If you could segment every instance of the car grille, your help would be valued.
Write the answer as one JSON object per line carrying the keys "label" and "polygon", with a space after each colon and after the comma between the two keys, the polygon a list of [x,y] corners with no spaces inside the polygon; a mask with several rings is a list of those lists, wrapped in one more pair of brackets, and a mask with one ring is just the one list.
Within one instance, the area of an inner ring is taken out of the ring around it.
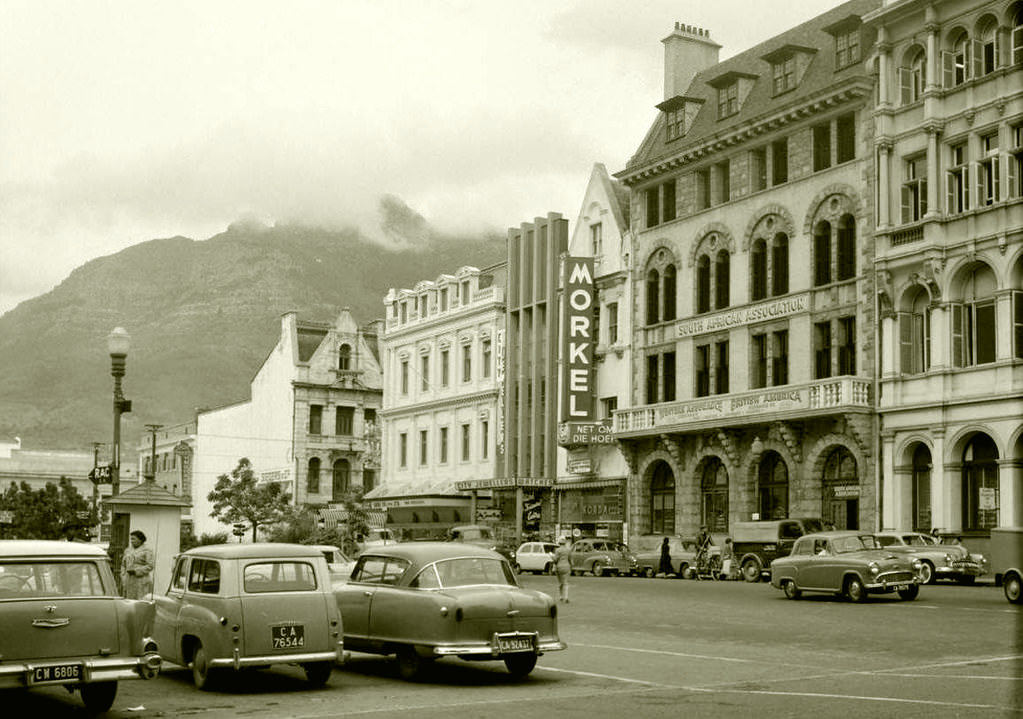
{"label": "car grille", "polygon": [[914,575],[912,571],[893,571],[893,572],[879,574],[876,580],[879,583],[895,584],[904,583],[910,583],[914,581]]}

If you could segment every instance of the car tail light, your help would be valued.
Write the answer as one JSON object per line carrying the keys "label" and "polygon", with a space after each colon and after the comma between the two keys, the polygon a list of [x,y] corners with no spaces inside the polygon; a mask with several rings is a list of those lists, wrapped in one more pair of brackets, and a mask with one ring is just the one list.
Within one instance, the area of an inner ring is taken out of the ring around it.
{"label": "car tail light", "polygon": [[455,619],[457,622],[461,622],[463,618],[463,612],[461,608],[460,607],[455,610]]}
{"label": "car tail light", "polygon": [[553,604],[551,604],[549,608],[550,615],[552,619],[556,618],[557,616],[557,606]]}

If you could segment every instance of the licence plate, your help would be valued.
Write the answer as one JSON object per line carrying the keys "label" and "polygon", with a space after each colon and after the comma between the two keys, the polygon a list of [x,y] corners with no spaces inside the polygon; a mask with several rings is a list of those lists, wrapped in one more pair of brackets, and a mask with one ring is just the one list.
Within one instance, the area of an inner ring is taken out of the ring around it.
{"label": "licence plate", "polygon": [[54,682],[65,682],[80,681],[82,678],[82,666],[79,662],[72,664],[66,664],[34,667],[31,671],[31,675],[30,684],[36,684]]}
{"label": "licence plate", "polygon": [[304,647],[304,625],[276,625],[271,627],[272,649],[288,649]]}
{"label": "licence plate", "polygon": [[534,651],[533,637],[528,635],[524,636],[502,636],[498,635],[498,645],[499,651],[503,653],[526,652],[530,652]]}
{"label": "licence plate", "polygon": [[903,591],[908,589],[910,585],[906,584],[898,584],[893,587],[895,591]]}

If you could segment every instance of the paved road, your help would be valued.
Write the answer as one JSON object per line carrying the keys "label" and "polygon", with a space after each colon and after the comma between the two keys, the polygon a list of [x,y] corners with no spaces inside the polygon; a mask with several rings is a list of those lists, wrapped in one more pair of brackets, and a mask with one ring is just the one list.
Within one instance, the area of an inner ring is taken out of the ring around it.
{"label": "paved road", "polygon": [[[573,577],[570,604],[561,606],[561,630],[570,650],[544,656],[528,680],[514,681],[498,663],[470,664],[456,660],[439,661],[428,680],[410,685],[398,679],[393,661],[355,653],[324,689],[307,690],[300,670],[284,668],[252,673],[219,693],[196,692],[185,669],[171,666],[153,682],[124,682],[110,717],[197,717],[207,719],[234,717],[317,719],[346,716],[390,717],[411,712],[418,719],[465,717],[738,717],[898,717],[935,719],[939,717],[1023,717],[1023,608],[1006,603],[999,589],[989,586],[928,585],[913,603],[885,597],[858,606],[829,597],[810,596],[791,602],[766,584],[596,577]],[[56,688],[4,696],[0,711],[4,717],[85,716],[76,697]],[[554,592],[554,578],[524,575],[522,584]]]}

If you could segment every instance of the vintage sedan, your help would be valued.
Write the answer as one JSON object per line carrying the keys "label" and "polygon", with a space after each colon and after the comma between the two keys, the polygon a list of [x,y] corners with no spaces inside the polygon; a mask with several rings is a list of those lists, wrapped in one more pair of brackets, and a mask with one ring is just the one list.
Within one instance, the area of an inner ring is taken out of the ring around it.
{"label": "vintage sedan", "polygon": [[[637,561],[636,573],[646,577],[653,577],[659,573],[661,546],[665,535],[651,535],[639,535],[630,541],[629,546]],[[693,538],[689,537],[669,536],[669,551],[672,571],[677,578],[691,578],[695,566],[696,550]]]}
{"label": "vintage sedan", "polygon": [[552,598],[542,592],[521,588],[508,561],[498,553],[469,544],[450,542],[416,542],[377,548],[360,555],[349,582],[334,592],[344,621],[344,641],[347,650],[396,656],[401,677],[411,681],[421,676],[432,660],[454,656],[469,661],[502,660],[510,673],[519,677],[529,675],[542,653],[566,649],[558,634],[557,607]]}
{"label": "vintage sedan", "polygon": [[570,562],[572,574],[582,574],[590,571],[594,576],[617,575],[630,575],[638,573],[638,561],[626,545],[619,542],[595,538],[584,538],[575,541],[572,545],[570,551]]}
{"label": "vintage sedan", "polygon": [[920,584],[933,584],[939,579],[952,579],[961,584],[973,584],[978,576],[985,574],[987,570],[987,559],[981,555],[971,554],[963,544],[944,544],[932,535],[919,532],[900,530],[887,530],[874,533],[880,544],[884,547],[898,551],[903,551],[921,559]]}
{"label": "vintage sedan", "polygon": [[514,554],[514,567],[519,572],[527,571],[537,574],[552,574],[554,564],[554,552],[557,547],[556,543],[541,541],[523,542],[516,550]]}
{"label": "vintage sedan", "polygon": [[329,680],[334,664],[343,661],[342,626],[325,557],[317,547],[280,543],[242,543],[200,546],[178,555],[166,593],[155,597],[156,607],[155,634],[163,659],[190,668],[197,688],[210,690],[225,671],[282,664],[300,664],[310,684],[318,686]]}
{"label": "vintage sedan", "polygon": [[905,553],[882,548],[873,534],[848,530],[807,534],[797,539],[789,556],[778,558],[772,562],[771,582],[774,587],[782,590],[788,599],[797,599],[805,592],[825,592],[846,596],[852,602],[864,602],[870,593],[897,593],[902,600],[913,600],[918,596],[920,560]]}
{"label": "vintage sedan", "polygon": [[120,680],[153,679],[158,673],[162,662],[152,636],[154,603],[120,598],[106,552],[98,546],[75,542],[22,540],[0,541],[0,624],[3,628],[0,663],[0,688],[30,688],[49,685],[63,685],[71,691],[78,691],[84,704],[91,712],[104,712],[112,706]]}

